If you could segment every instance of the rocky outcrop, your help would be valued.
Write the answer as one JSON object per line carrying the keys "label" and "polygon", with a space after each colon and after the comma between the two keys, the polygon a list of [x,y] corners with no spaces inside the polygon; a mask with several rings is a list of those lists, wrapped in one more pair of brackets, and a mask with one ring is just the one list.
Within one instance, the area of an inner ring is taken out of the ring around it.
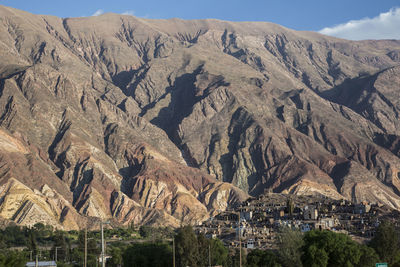
{"label": "rocky outcrop", "polygon": [[75,229],[95,224],[96,218],[110,219],[117,224],[150,224],[178,226],[183,223],[195,223],[252,195],[256,196],[270,191],[303,195],[324,195],[332,198],[383,203],[393,208],[400,208],[399,157],[399,66],[400,41],[347,41],[310,32],[298,32],[270,23],[237,23],[214,20],[151,20],[113,14],[87,18],[61,18],[34,15],[7,7],[0,7],[0,153],[1,217],[27,225],[40,221],[63,229]]}

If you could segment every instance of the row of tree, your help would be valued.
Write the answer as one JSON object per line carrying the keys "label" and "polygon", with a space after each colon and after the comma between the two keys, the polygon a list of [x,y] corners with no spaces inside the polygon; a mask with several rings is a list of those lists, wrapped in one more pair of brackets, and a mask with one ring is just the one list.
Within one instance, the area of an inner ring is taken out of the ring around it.
{"label": "row of tree", "polygon": [[194,232],[191,226],[185,226],[177,230],[176,235],[167,240],[161,240],[154,242],[135,243],[127,248],[123,253],[123,260],[124,266],[156,266],[165,267],[173,266],[173,245],[175,248],[175,256],[176,266],[202,266],[217,265],[228,266],[231,261],[228,254],[228,250],[219,239],[207,239],[203,234],[197,235]]}
{"label": "row of tree", "polygon": [[[247,255],[242,251],[242,266],[254,267],[259,266],[316,266],[326,267],[341,266],[374,266],[378,262],[386,262],[391,266],[400,266],[400,252],[399,235],[393,224],[384,222],[378,227],[374,237],[368,245],[359,244],[352,240],[348,235],[335,233],[330,231],[310,231],[305,234],[285,227],[277,236],[278,250],[249,250]],[[110,267],[133,266],[158,266],[162,267],[173,266],[173,260],[177,267],[190,266],[239,266],[239,250],[228,250],[219,239],[208,239],[202,234],[196,235],[190,225],[179,228],[175,233],[171,229],[146,227],[139,229],[143,239],[132,244],[125,242],[114,242],[108,248],[108,252],[111,256],[106,265]],[[40,224],[31,229],[10,227],[0,231],[0,237],[5,246],[9,248],[9,244],[19,244],[27,246],[27,250],[21,252],[10,251],[4,247],[0,250],[0,266],[23,267],[30,256],[30,251],[34,255],[38,252],[37,241],[46,242],[51,239],[52,249],[46,257],[53,259],[57,250],[58,266],[82,266],[84,255],[84,231],[79,232],[73,247],[67,232],[59,231],[53,231]],[[98,257],[100,253],[100,247],[95,233],[90,233],[87,245],[88,257],[88,266],[98,266]]]}
{"label": "row of tree", "polygon": [[[360,244],[352,240],[348,235],[329,231],[312,230],[304,234],[299,231],[283,228],[277,236],[278,250],[249,250],[247,255],[242,250],[242,266],[254,267],[263,266],[277,267],[282,266],[289,267],[296,266],[327,267],[346,266],[363,267],[374,266],[379,262],[386,262],[391,266],[400,266],[400,253],[399,234],[392,224],[384,222],[378,228],[374,237],[368,245]],[[213,266],[217,265],[226,266],[239,266],[239,250],[229,251],[219,239],[208,239],[202,234],[196,235],[190,226],[179,228],[175,237],[175,244],[176,266],[180,267],[187,266]],[[147,243],[143,244],[135,244],[127,248],[123,256],[124,266],[172,266],[172,250],[171,243]]]}
{"label": "row of tree", "polygon": [[386,262],[389,266],[400,267],[400,253],[399,234],[396,230],[393,224],[384,221],[377,229],[374,237],[368,245],[360,244],[352,240],[348,235],[329,231],[322,231],[316,230],[310,231],[304,234],[300,232],[285,228],[278,235],[278,249],[275,251],[268,251],[252,250],[246,257],[247,261],[246,266],[282,266],[289,267],[294,266],[327,267],[346,266],[363,267],[374,266],[379,262]]}

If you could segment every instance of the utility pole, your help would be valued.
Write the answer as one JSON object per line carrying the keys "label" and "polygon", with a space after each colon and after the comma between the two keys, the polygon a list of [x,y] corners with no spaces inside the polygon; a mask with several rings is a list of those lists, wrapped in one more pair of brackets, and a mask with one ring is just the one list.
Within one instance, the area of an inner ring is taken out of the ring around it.
{"label": "utility pole", "polygon": [[103,223],[101,220],[101,246],[102,250],[101,254],[102,262],[102,267],[105,267],[104,256],[104,234]]}
{"label": "utility pole", "polygon": [[241,247],[242,249],[241,240],[241,234],[240,219],[240,210],[239,208],[239,212],[238,215],[239,213],[238,219],[239,217],[239,258],[240,256],[239,262],[239,266],[242,267],[242,254]]}
{"label": "utility pole", "polygon": [[105,254],[104,237],[104,229],[103,224],[109,224],[110,222],[108,221],[104,222],[102,221],[100,222],[101,226],[101,243],[102,251],[101,255],[102,261],[102,267],[105,267]]}
{"label": "utility pole", "polygon": [[209,263],[209,267],[211,267],[211,255],[210,250],[211,252],[210,246],[211,246],[209,243],[208,253]]}
{"label": "utility pole", "polygon": [[84,244],[84,267],[87,267],[87,226],[85,229]]}
{"label": "utility pole", "polygon": [[175,236],[173,236],[173,267],[175,267],[175,240],[174,242]]}
{"label": "utility pole", "polygon": [[33,251],[31,249],[30,254],[30,261],[32,261],[32,259]]}
{"label": "utility pole", "polygon": [[57,262],[57,250],[62,247],[55,247],[55,262]]}

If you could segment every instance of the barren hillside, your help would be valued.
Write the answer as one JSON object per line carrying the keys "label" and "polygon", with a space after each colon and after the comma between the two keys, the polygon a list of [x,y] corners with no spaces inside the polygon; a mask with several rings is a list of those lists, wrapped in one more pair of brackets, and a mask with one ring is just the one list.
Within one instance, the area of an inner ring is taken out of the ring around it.
{"label": "barren hillside", "polygon": [[320,194],[334,198],[383,203],[393,208],[400,209],[400,78],[400,41],[349,41],[325,36],[311,32],[298,32],[270,23],[243,22],[237,23],[215,20],[148,20],[125,15],[105,14],[97,17],[60,19],[56,17],[34,15],[0,5],[0,216],[25,225],[43,222],[66,229],[77,229],[98,218],[111,218],[117,224],[154,224],[178,226],[181,222],[194,223],[251,195],[256,196],[268,191],[307,195]]}

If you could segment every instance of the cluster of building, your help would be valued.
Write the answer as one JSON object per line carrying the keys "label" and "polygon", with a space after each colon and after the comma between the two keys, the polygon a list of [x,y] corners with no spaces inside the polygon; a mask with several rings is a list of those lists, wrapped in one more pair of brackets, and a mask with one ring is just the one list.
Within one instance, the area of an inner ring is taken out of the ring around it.
{"label": "cluster of building", "polygon": [[356,204],[346,200],[334,200],[322,197],[308,196],[297,196],[271,193],[255,198],[251,198],[234,208],[220,213],[206,221],[196,227],[197,233],[203,233],[209,237],[217,237],[224,241],[229,247],[238,247],[240,242],[242,242],[241,246],[249,248],[274,248],[276,245],[276,235],[283,227],[287,227],[305,232],[315,229],[336,231],[348,234],[355,239],[363,241],[371,238],[380,222],[385,217],[393,219],[397,217],[392,214],[391,209],[375,204],[364,202]]}

